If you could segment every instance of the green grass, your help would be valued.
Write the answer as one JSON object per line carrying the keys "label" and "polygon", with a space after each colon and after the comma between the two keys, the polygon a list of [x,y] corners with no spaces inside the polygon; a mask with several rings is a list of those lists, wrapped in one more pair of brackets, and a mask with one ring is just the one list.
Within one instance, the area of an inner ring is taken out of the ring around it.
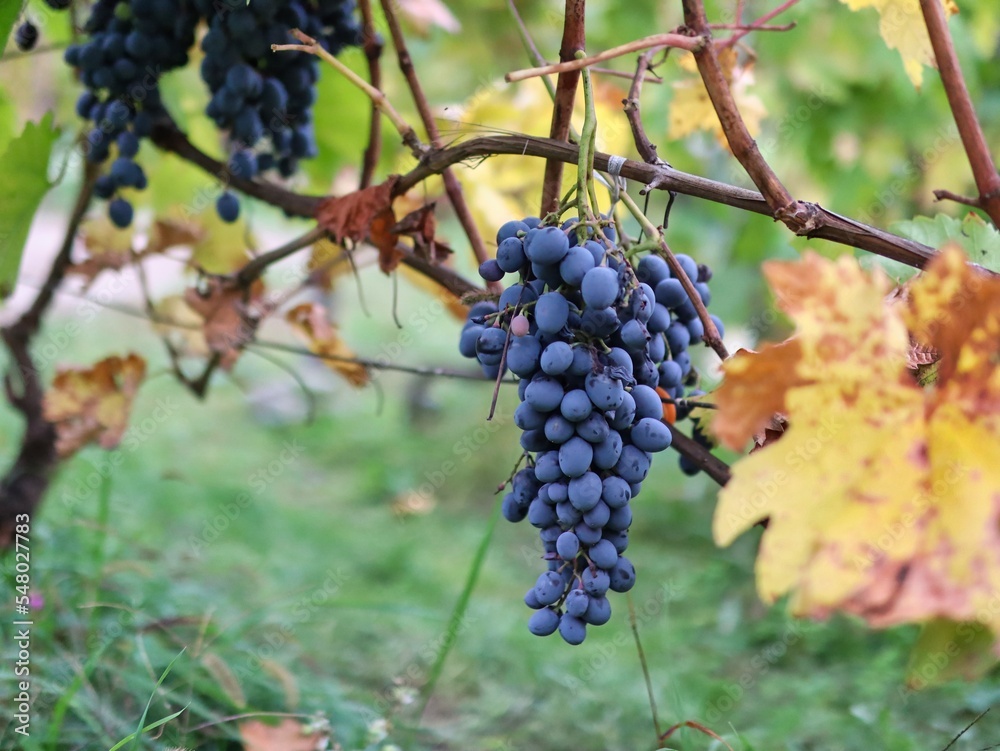
{"label": "green grass", "polygon": [[[221,380],[205,405],[180,392],[168,378],[153,378],[140,392],[132,421],[138,440],[124,443],[121,466],[102,474],[108,454],[88,448],[63,468],[32,528],[32,590],[46,599],[35,618],[32,647],[34,726],[27,742],[2,729],[0,748],[49,749],[106,748],[182,709],[177,717],[128,741],[137,748],[239,749],[237,724],[223,718],[254,712],[286,712],[325,718],[341,748],[552,749],[656,748],[652,720],[623,596],[613,598],[614,617],[577,648],[528,634],[522,597],[541,569],[534,529],[501,521],[493,533],[466,608],[455,611],[495,508],[495,490],[518,460],[517,431],[508,419],[485,430],[489,385],[437,379],[416,399],[407,376],[381,376],[382,408],[373,390],[354,392],[334,379],[314,424],[265,425],[248,406],[242,390],[285,379],[272,365],[247,355],[236,382]],[[845,617],[818,624],[794,621],[781,608],[760,605],[753,587],[753,534],[720,551],[711,541],[712,489],[703,478],[684,478],[670,455],[659,460],[636,505],[630,553],[640,576],[632,594],[662,724],[698,719],[739,749],[938,750],[1000,694],[996,678],[909,694],[900,689],[915,628],[873,632]],[[139,326],[108,313],[66,351],[65,359],[85,361],[107,351],[100,334],[114,328],[118,350],[133,345],[161,364],[162,358]],[[400,362],[452,362],[456,324],[441,320],[439,336],[401,348]],[[1000,741],[1000,712],[988,714],[952,748],[978,749]],[[379,313],[346,330],[354,342],[390,341],[396,329]],[[671,749],[720,749],[720,745],[689,728],[671,736]],[[8,456],[18,440],[19,422],[7,411],[0,413],[0,452]],[[451,641],[433,696],[418,722],[419,692]],[[423,513],[399,515],[393,505],[422,493]],[[503,393],[498,414],[509,418],[517,395]],[[9,601],[11,558],[3,559],[4,602]],[[2,663],[12,664],[11,639],[3,638]],[[420,299],[402,297],[403,320]],[[378,280],[367,279],[369,299],[378,299]]]}

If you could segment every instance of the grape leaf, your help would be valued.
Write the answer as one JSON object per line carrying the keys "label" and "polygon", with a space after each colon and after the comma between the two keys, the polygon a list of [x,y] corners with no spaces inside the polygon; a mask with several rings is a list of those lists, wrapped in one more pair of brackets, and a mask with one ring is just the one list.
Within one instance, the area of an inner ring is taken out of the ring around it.
{"label": "grape leaf", "polygon": [[343,196],[324,199],[317,207],[316,214],[317,221],[328,230],[336,243],[343,243],[346,238],[354,242],[370,241],[378,248],[380,269],[387,274],[396,268],[401,258],[396,248],[398,237],[392,230],[396,222],[392,207],[393,199],[392,190],[399,177],[392,175],[384,182]]}
{"label": "grape leaf", "polygon": [[[711,100],[702,80],[698,74],[693,54],[685,53],[680,59],[682,68],[689,71],[689,75],[673,83],[673,97],[670,104],[668,138],[678,139],[700,130],[711,132],[722,145],[728,147],[728,143]],[[760,130],[760,123],[766,113],[763,102],[747,90],[754,82],[752,63],[739,65],[736,51],[731,48],[725,48],[719,52],[719,61],[749,131],[754,137]]]}
{"label": "grape leaf", "polygon": [[192,220],[185,220],[197,226],[197,236],[193,241],[191,263],[201,271],[211,274],[226,274],[240,269],[249,260],[248,247],[254,246],[255,240],[242,216],[232,223],[224,222],[213,205],[208,207]]}
{"label": "grape leaf", "polygon": [[[61,132],[53,126],[53,115],[50,111],[39,123],[27,123],[21,135],[10,141],[5,152],[0,157],[0,173],[6,177],[0,184],[0,299],[10,294],[16,282],[24,248],[34,216],[42,199],[53,184],[48,178],[47,171],[52,147]],[[6,5],[20,5],[9,1]]]}
{"label": "grape leaf", "polygon": [[211,277],[202,289],[190,288],[185,292],[184,301],[202,318],[205,340],[210,351],[218,355],[220,367],[229,371],[238,359],[244,346],[251,341],[261,320],[272,311],[269,303],[263,300],[264,285],[259,279],[247,290],[226,282],[221,277]]}
{"label": "grape leaf", "polygon": [[350,265],[345,262],[347,258],[343,246],[333,242],[327,238],[323,238],[312,245],[306,268],[309,274],[310,283],[326,291],[331,291],[335,278],[351,269]]}
{"label": "grape leaf", "polygon": [[181,357],[195,357],[206,358],[210,356],[211,352],[206,341],[203,325],[205,320],[190,306],[182,295],[168,295],[155,302],[154,310],[157,320],[153,324],[154,329],[161,337],[165,338]]}
{"label": "grape leaf", "polygon": [[352,386],[361,387],[367,385],[370,378],[367,368],[361,364],[349,361],[356,356],[340,336],[337,327],[329,321],[326,309],[322,305],[305,303],[297,306],[287,312],[286,319],[296,331],[307,343],[311,351],[323,357],[323,361],[330,369],[344,377]]}
{"label": "grape leaf", "polygon": [[[734,357],[724,365],[725,381],[714,397],[719,409],[711,427],[724,444],[736,449],[764,427],[774,411],[787,416],[789,426],[780,437],[734,465],[732,481],[721,491],[713,525],[715,540],[722,546],[763,519],[769,519],[756,563],[757,589],[767,602],[790,592],[793,612],[822,618],[837,610],[856,614],[876,627],[941,618],[979,623],[1000,634],[1000,447],[1000,280],[969,266],[959,247],[949,244],[909,286],[905,301],[886,300],[891,282],[881,273],[865,274],[852,257],[829,261],[809,252],[798,262],[768,262],[764,270],[782,308],[796,324],[796,334],[784,343]],[[934,387],[923,388],[906,363],[912,340],[940,355]],[[754,381],[764,375],[773,394],[765,394]]]}
{"label": "grape leaf", "polygon": [[0,53],[4,49],[14,26],[20,14],[23,3],[22,0],[6,0],[0,3]]}
{"label": "grape leaf", "polygon": [[935,248],[940,247],[950,241],[960,245],[972,261],[992,271],[1000,272],[1000,232],[974,212],[969,212],[964,218],[960,219],[943,214],[939,214],[933,217],[917,217],[912,220],[898,222],[892,225],[892,231],[910,239]]}
{"label": "grape leaf", "polygon": [[56,447],[60,457],[66,459],[88,443],[97,442],[102,448],[109,449],[118,445],[126,429],[131,405],[146,372],[146,363],[140,356],[131,353],[124,358],[113,356],[100,361],[88,369],[76,368],[60,368],[45,396],[44,411],[45,419],[55,424],[57,435]]}
{"label": "grape leaf", "polygon": [[[934,56],[920,6],[920,0],[840,0],[854,11],[869,8],[875,8],[879,14],[879,32],[889,48],[898,50],[902,58],[906,72],[915,87],[919,89],[922,83],[924,65],[935,67]],[[947,16],[958,12],[958,8],[952,0],[941,0]]]}

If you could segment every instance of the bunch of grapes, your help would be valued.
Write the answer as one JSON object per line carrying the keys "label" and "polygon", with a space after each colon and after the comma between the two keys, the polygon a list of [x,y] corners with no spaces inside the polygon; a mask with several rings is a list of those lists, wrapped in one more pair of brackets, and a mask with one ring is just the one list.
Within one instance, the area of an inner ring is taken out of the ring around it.
{"label": "bunch of grapes", "polygon": [[[639,494],[654,454],[669,447],[672,435],[664,420],[664,403],[683,398],[686,380],[693,376],[687,347],[705,334],[693,305],[663,259],[649,254],[634,269],[614,243],[614,230],[585,231],[589,239],[579,242],[581,223],[573,219],[560,226],[544,226],[537,217],[503,224],[497,235],[498,253],[479,268],[486,281],[501,281],[507,273],[520,275],[518,281],[506,287],[497,304],[486,301],[473,305],[460,339],[461,354],[478,359],[486,376],[497,377],[503,368],[518,376],[521,402],[514,415],[525,451],[534,454],[533,465],[516,473],[502,505],[503,516],[514,523],[526,519],[539,530],[548,567],[525,597],[525,603],[535,611],[528,623],[532,633],[545,636],[557,631],[570,644],[582,643],[588,626],[605,624],[612,614],[607,591],[626,592],[635,584],[635,568],[625,556],[632,517],[630,502]],[[682,254],[677,259],[707,305],[709,271]]]}
{"label": "bunch of grapes", "polygon": [[[213,14],[214,0],[195,0],[197,8],[212,21],[200,45],[205,53],[201,67],[201,74],[213,96],[205,112],[218,126],[230,132],[230,171],[247,179],[275,168],[285,178],[295,173],[299,159],[315,157],[317,153],[311,113],[319,73],[317,58],[311,55],[285,52],[278,54],[271,53],[271,45],[294,42],[289,33],[295,27],[317,40],[332,54],[338,54],[346,45],[360,44],[360,27],[352,15],[355,4],[341,0],[322,0],[309,4],[295,0],[256,0],[250,4],[235,2],[225,15]],[[223,218],[229,218],[220,205]]]}
{"label": "bunch of grapes", "polygon": [[[93,123],[87,138],[87,158],[96,164],[111,160],[110,168],[96,180],[95,195],[109,200],[108,215],[119,228],[131,225],[133,208],[121,190],[145,188],[148,179],[135,159],[141,139],[148,136],[157,120],[166,116],[158,86],[163,73],[185,66],[201,20],[209,24],[201,45],[205,53],[200,72],[212,95],[205,113],[228,132],[230,172],[248,179],[274,168],[285,178],[295,173],[298,159],[316,156],[316,147],[312,132],[311,111],[319,68],[314,56],[296,52],[271,53],[270,44],[294,42],[289,30],[299,27],[334,53],[361,40],[359,23],[353,18],[354,0],[255,0],[251,4],[236,0],[96,0],[85,28],[87,40],[66,49],[65,61],[76,69],[86,89],[75,106],[79,116]],[[215,206],[224,221],[235,221],[239,213],[238,199],[226,190]]]}

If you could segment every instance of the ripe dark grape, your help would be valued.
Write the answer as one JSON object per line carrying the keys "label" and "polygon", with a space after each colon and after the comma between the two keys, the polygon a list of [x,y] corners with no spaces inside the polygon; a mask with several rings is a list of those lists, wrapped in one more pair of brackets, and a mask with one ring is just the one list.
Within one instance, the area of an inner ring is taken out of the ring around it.
{"label": "ripe dark grape", "polygon": [[[524,599],[535,612],[528,623],[531,632],[542,636],[558,632],[569,645],[583,642],[587,625],[604,625],[613,615],[607,591],[626,592],[635,584],[635,570],[625,554],[632,517],[632,504],[649,472],[652,455],[671,446],[672,432],[664,421],[664,399],[683,400],[686,385],[695,381],[687,348],[705,334],[683,287],[662,258],[647,255],[633,268],[620,249],[590,238],[579,245],[576,218],[555,227],[530,218],[505,223],[497,233],[497,255],[480,267],[486,281],[500,281],[507,272],[520,277],[504,290],[497,305],[478,303],[472,307],[458,344],[463,356],[476,357],[487,374],[497,370],[506,345],[508,369],[521,379],[518,390],[521,403],[513,415],[526,453],[535,454],[533,466],[518,473],[502,503],[503,516],[514,523],[526,519],[539,530],[547,568]],[[685,255],[678,260],[703,302],[710,299],[707,270]],[[677,418],[688,414],[680,400]]]}
{"label": "ripe dark grape", "polygon": [[39,33],[37,27],[30,21],[26,20],[18,26],[15,32],[15,43],[18,49],[22,51],[28,51],[33,49],[38,39]]}
{"label": "ripe dark grape", "polygon": [[127,200],[120,198],[116,198],[109,203],[108,210],[109,217],[114,224],[120,228],[125,228],[131,225],[133,217],[133,207]]}
{"label": "ripe dark grape", "polygon": [[240,206],[237,197],[233,194],[229,192],[225,192],[217,198],[216,207],[217,211],[220,217],[223,221],[231,223],[236,221],[239,215]]}

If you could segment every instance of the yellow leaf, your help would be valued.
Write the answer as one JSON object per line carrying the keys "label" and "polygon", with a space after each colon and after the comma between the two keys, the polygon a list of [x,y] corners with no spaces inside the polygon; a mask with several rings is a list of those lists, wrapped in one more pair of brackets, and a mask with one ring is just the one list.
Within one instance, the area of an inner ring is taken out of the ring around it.
{"label": "yellow leaf", "polygon": [[[905,70],[915,87],[921,87],[924,65],[935,67],[935,60],[920,5],[920,0],[842,0],[850,9],[855,11],[866,8],[875,8],[880,15],[879,29],[881,36],[889,48],[898,50],[903,60]],[[947,16],[958,12],[958,8],[952,0],[941,0]]]}
{"label": "yellow leaf", "polygon": [[228,274],[240,268],[249,260],[248,248],[253,246],[255,242],[242,216],[232,223],[224,222],[219,216],[213,204],[197,216],[196,222],[200,230],[200,237],[193,245],[192,263],[198,268],[209,274]]}
{"label": "yellow leaf", "polygon": [[[692,53],[683,53],[678,59],[681,68],[693,73],[673,83],[674,94],[670,105],[668,139],[679,139],[701,130],[712,132],[719,142],[728,148],[728,144],[707,91],[698,73]],[[760,131],[760,123],[766,113],[763,103],[757,96],[749,92],[749,88],[754,82],[752,63],[739,65],[736,51],[731,48],[725,48],[719,52],[719,61],[750,134],[755,137]]]}
{"label": "yellow leaf", "polygon": [[44,398],[44,418],[55,424],[57,435],[56,448],[61,458],[69,457],[89,442],[96,442],[104,449],[114,448],[120,441],[126,429],[131,405],[146,371],[145,361],[135,353],[124,358],[113,356],[100,361],[89,368],[60,368]]}
{"label": "yellow leaf", "polygon": [[[486,242],[492,244],[496,234],[498,216],[523,217],[537,214],[540,206],[545,160],[506,155],[479,161],[469,165],[457,165],[473,218]],[[501,132],[511,132],[548,137],[552,110],[551,99],[540,79],[531,79],[511,85],[499,81],[480,88],[463,105],[448,110],[452,123],[442,122],[442,133],[447,138],[462,136],[472,137]],[[616,82],[595,75],[594,82],[595,106],[598,122],[596,141],[599,150],[609,153],[626,155],[634,152],[630,130],[621,113],[622,101],[628,92]],[[409,202],[414,208],[443,193],[440,183],[437,189],[421,186],[417,200]],[[578,131],[582,127],[584,111],[582,90],[575,104],[573,123]],[[574,184],[577,173],[572,165],[565,165],[562,194]]]}
{"label": "yellow leaf", "polygon": [[358,387],[365,386],[369,381],[369,373],[364,365],[352,361],[356,356],[341,338],[336,326],[329,321],[326,309],[320,305],[306,303],[289,310],[285,318],[307,343],[311,351],[320,356],[328,367],[342,376],[352,385]]}
{"label": "yellow leaf", "polygon": [[332,289],[334,280],[351,269],[350,265],[347,260],[343,246],[327,238],[324,238],[313,244],[307,266],[307,270],[313,283],[320,288],[328,291]]}
{"label": "yellow leaf", "polygon": [[468,311],[468,307],[462,303],[461,299],[457,297],[451,292],[422,274],[409,267],[400,265],[399,269],[407,280],[415,287],[421,289],[435,298],[442,303],[456,320],[465,322]]}
{"label": "yellow leaf", "polygon": [[203,330],[203,318],[187,303],[182,295],[172,295],[163,298],[154,304],[154,311],[157,317],[163,319],[163,323],[153,322],[154,330],[169,341],[181,357],[208,357],[210,352]]}
{"label": "yellow leaf", "polygon": [[[885,300],[889,283],[883,274],[865,275],[852,257],[830,262],[810,253],[798,262],[767,263],[766,272],[779,304],[796,324],[796,335],[784,344],[767,346],[759,353],[740,353],[724,365],[726,380],[715,396],[719,408],[712,427],[723,442],[736,448],[764,426],[771,411],[785,414],[789,425],[781,436],[734,465],[732,480],[721,492],[714,520],[714,538],[723,546],[764,518],[770,520],[761,541],[756,568],[758,589],[767,602],[789,593],[794,613],[822,618],[837,610],[859,615],[876,627],[940,619],[978,623],[1000,634],[1000,465],[1000,280],[974,270],[957,247],[947,247],[910,286],[905,302]],[[906,363],[912,340],[940,352],[938,378],[933,387],[922,387]],[[771,393],[754,380],[766,377]]]}

